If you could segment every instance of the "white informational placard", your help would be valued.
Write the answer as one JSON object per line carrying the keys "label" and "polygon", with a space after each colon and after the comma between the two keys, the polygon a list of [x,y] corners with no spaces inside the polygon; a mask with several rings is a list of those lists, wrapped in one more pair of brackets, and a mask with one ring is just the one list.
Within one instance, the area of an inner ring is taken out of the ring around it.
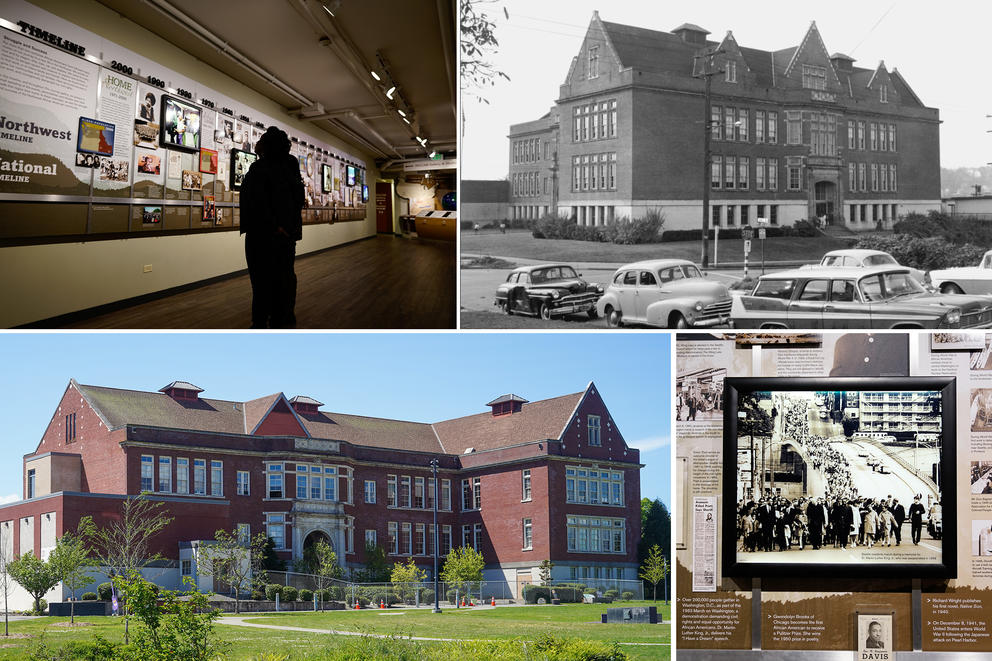
{"label": "white informational placard", "polygon": [[693,572],[693,592],[717,592],[717,499],[714,495],[707,497],[693,497],[693,528],[692,532]]}

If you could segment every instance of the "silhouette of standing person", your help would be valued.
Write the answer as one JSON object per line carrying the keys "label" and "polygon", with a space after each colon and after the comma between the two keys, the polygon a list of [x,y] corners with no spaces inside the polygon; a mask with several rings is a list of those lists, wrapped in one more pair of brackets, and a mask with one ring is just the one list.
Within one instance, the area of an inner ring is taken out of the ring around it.
{"label": "silhouette of standing person", "polygon": [[295,242],[302,238],[301,212],[304,206],[304,188],[297,158],[290,154],[290,141],[286,133],[271,125],[258,141],[255,147],[259,157],[251,166],[243,179],[240,199],[241,219],[240,232],[245,235],[245,253],[252,289],[252,328],[294,328],[296,323],[295,308],[297,280],[294,269]]}

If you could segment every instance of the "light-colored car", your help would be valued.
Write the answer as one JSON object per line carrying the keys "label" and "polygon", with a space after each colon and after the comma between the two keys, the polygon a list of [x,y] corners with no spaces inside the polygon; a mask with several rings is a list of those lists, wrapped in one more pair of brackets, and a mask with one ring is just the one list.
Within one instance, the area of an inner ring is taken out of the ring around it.
{"label": "light-colored car", "polygon": [[970,267],[958,267],[932,271],[927,274],[933,288],[944,293],[987,294],[992,294],[992,250],[986,252],[978,266]]}
{"label": "light-colored car", "polygon": [[[896,260],[887,252],[869,249],[841,249],[827,252],[821,260],[820,266],[825,267],[868,268],[879,266],[900,266]],[[921,270],[909,267],[902,267],[907,269],[917,281],[923,284],[925,280],[925,274]]]}
{"label": "light-colored car", "polygon": [[695,264],[688,260],[666,259],[639,262],[626,265],[617,270],[605,292],[597,303],[598,312],[605,316],[610,327],[618,327],[625,324],[640,324],[658,327],[680,328],[717,326],[728,322],[732,303],[730,293],[725,285],[704,277]]}
{"label": "light-colored car", "polygon": [[751,292],[734,298],[732,316],[735,328],[790,329],[870,328],[877,329],[942,328],[992,328],[992,298],[986,296],[941,294],[929,292],[902,267],[841,268],[833,267],[815,267],[776,272],[761,276]]}

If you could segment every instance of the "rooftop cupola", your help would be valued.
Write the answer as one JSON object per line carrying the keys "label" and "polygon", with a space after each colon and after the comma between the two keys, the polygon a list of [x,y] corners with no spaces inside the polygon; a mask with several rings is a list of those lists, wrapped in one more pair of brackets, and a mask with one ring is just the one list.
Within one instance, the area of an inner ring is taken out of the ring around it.
{"label": "rooftop cupola", "polygon": [[158,390],[175,400],[182,402],[195,401],[199,399],[199,393],[204,392],[202,389],[188,382],[182,381],[175,381]]}
{"label": "rooftop cupola", "polygon": [[838,71],[852,72],[855,59],[843,53],[838,52],[831,55],[830,59],[835,69]]}
{"label": "rooftop cupola", "polygon": [[304,414],[314,415],[318,413],[318,408],[324,404],[315,399],[304,395],[298,395],[289,400],[290,404],[297,413]]}
{"label": "rooftop cupola", "polygon": [[492,416],[508,415],[521,410],[522,404],[527,403],[529,401],[514,394],[505,394],[486,404],[492,408]]}
{"label": "rooftop cupola", "polygon": [[700,26],[689,23],[685,23],[671,31],[683,41],[690,44],[702,46],[706,44],[706,37],[711,33]]}

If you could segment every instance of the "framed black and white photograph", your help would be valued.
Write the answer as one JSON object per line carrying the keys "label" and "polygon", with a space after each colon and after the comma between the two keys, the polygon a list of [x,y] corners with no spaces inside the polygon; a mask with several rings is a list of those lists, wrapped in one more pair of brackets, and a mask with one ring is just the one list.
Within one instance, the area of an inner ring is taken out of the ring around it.
{"label": "framed black and white photograph", "polygon": [[858,612],[857,617],[857,650],[859,659],[870,659],[874,661],[887,661],[892,658],[893,650],[893,613],[862,613]]}
{"label": "framed black and white photograph", "polygon": [[992,462],[986,461],[972,461],[970,464],[970,493],[973,495],[992,495]]}
{"label": "framed black and white photograph", "polygon": [[992,432],[992,388],[976,388],[971,390],[971,395],[969,411],[971,432]]}
{"label": "framed black and white photograph", "polygon": [[947,331],[945,332],[935,332],[930,335],[932,351],[980,351],[986,348],[986,331]]}
{"label": "framed black and white photograph", "polygon": [[955,381],[953,377],[902,377],[898,378],[727,378],[724,382],[724,479],[723,566],[727,576],[802,575],[806,576],[951,577],[956,576],[956,536],[942,534],[945,520],[955,530]]}

